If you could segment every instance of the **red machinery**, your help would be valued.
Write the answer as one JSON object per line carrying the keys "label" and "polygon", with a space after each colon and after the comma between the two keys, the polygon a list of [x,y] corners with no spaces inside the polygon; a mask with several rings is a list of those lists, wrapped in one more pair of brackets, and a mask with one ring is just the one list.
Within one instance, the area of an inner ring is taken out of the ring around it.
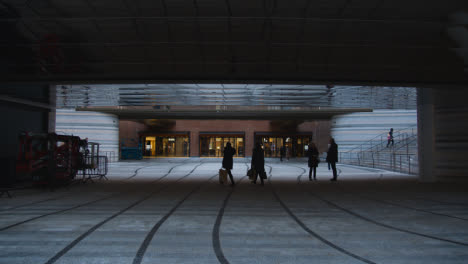
{"label": "red machinery", "polygon": [[30,133],[22,133],[19,138],[19,151],[16,166],[17,178],[26,178],[32,179],[35,184],[55,186],[61,184],[66,184],[75,178],[76,174],[83,166],[83,154],[86,150],[87,140],[81,140],[78,136],[60,135],[53,133],[38,134]]}

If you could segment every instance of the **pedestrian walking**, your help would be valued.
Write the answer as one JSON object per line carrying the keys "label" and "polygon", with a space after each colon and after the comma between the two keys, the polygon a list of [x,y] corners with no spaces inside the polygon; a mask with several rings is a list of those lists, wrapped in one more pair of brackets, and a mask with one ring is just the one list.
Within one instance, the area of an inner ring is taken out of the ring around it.
{"label": "pedestrian walking", "polygon": [[229,141],[224,149],[223,155],[222,166],[224,168],[225,168],[230,178],[231,183],[231,187],[235,185],[231,171],[233,167],[233,156],[236,152],[237,151],[233,148],[232,147],[230,142]]}
{"label": "pedestrian walking", "polygon": [[255,174],[253,182],[255,185],[258,177],[260,178],[262,187],[264,185],[264,181],[262,176],[265,172],[264,165],[264,152],[261,146],[261,143],[257,142],[253,151],[251,163],[251,168],[255,169]]}
{"label": "pedestrian walking", "polygon": [[391,128],[387,136],[387,141],[388,139],[387,146],[386,146],[387,148],[390,144],[391,143],[393,147],[394,143],[393,132],[393,128]]}
{"label": "pedestrian walking", "polygon": [[315,143],[311,142],[312,143],[309,143],[307,154],[308,158],[309,176],[309,181],[312,181],[311,175],[312,177],[312,170],[313,172],[313,177],[315,181],[316,179],[316,172],[319,162],[319,153]]}
{"label": "pedestrian walking", "polygon": [[333,172],[333,178],[330,180],[332,181],[336,181],[337,179],[337,175],[336,162],[338,162],[338,146],[335,142],[334,138],[330,138],[330,145],[327,154],[326,160],[329,164],[329,169],[331,166],[331,168]]}

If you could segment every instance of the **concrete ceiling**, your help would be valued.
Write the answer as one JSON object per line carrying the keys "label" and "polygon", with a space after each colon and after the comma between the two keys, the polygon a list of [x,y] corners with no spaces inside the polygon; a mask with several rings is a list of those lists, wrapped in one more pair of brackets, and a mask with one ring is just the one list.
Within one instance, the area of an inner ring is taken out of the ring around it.
{"label": "concrete ceiling", "polygon": [[202,81],[206,83],[231,82],[263,83],[366,84],[419,86],[430,85],[468,85],[467,59],[468,51],[467,18],[468,0],[437,1],[433,0],[362,0],[358,1],[344,0],[224,0],[69,0],[65,1],[45,0],[0,0],[0,28],[3,36],[0,41],[0,82],[107,83],[128,82],[133,83],[164,82],[168,80],[189,83]]}

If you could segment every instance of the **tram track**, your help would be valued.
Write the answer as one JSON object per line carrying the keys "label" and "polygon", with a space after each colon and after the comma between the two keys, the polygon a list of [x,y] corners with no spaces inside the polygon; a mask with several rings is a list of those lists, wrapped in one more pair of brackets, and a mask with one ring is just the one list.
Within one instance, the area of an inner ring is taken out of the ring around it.
{"label": "tram track", "polygon": [[452,218],[464,221],[468,221],[468,218],[465,218],[451,215],[447,214],[439,213],[427,210],[401,204],[387,201],[385,200],[375,198],[363,195],[347,192],[348,194],[362,198],[373,202],[386,204],[398,207],[407,209],[421,212],[444,217]]}
{"label": "tram track", "polygon": [[35,205],[49,201],[57,200],[66,197],[70,195],[68,194],[64,195],[63,195],[56,197],[49,198],[42,200],[36,201],[24,204],[18,205],[11,207],[3,209],[0,210],[0,212],[9,211],[24,207],[29,206]]}
{"label": "tram track", "polygon": [[[226,195],[224,199],[221,207],[216,218],[215,225],[214,223],[212,234],[212,241],[213,249],[218,260],[221,264],[229,264],[229,262],[226,258],[224,254],[221,246],[220,237],[220,228],[225,209],[227,206],[229,200],[234,191],[233,187]],[[239,185],[241,183],[244,178],[248,177],[247,176],[243,176],[238,182]],[[249,164],[245,163],[247,170],[249,169],[248,165]]]}
{"label": "tram track", "polygon": [[[375,202],[380,203],[386,204],[398,207],[416,211],[422,212],[439,216],[442,216],[456,219],[466,221],[468,221],[468,218],[466,218],[435,212],[431,211],[401,204],[380,199],[359,194],[354,193],[347,191],[342,188],[339,187],[342,191],[351,195],[363,198],[364,199]],[[304,174],[306,173],[306,169],[303,168],[298,166],[288,165],[294,167],[302,169],[304,172],[298,176],[298,183],[300,183],[301,182],[300,177]],[[419,199],[422,200],[428,200],[426,199]],[[435,202],[439,202],[437,201],[432,201]]]}
{"label": "tram track", "polygon": [[[304,192],[311,196],[329,205],[330,206],[340,210],[360,219],[374,224],[380,226],[393,230],[409,234],[431,239],[449,243],[461,246],[468,246],[468,243],[463,242],[444,238],[426,234],[418,232],[403,228],[401,228],[391,225],[383,223],[362,215],[328,200],[318,194],[308,191]],[[425,210],[414,210],[416,208],[399,206],[406,209],[418,211],[423,211],[426,213],[430,212]],[[451,216],[432,212],[431,213],[441,216],[449,217],[454,218],[458,218]],[[297,166],[287,165],[292,167],[301,168]],[[373,199],[374,202],[381,202],[381,201]],[[358,195],[350,193],[350,195],[358,196]],[[394,206],[398,206],[393,204],[392,204]]]}
{"label": "tram track", "polygon": [[[33,202],[19,205],[8,208],[2,209],[0,209],[0,212],[9,211],[24,207],[29,206],[31,206],[43,203],[49,201],[59,200],[60,199],[68,196],[72,196],[74,194],[67,194],[56,197],[49,198],[42,200]],[[125,181],[133,178],[136,177],[139,171],[139,170],[150,167],[157,166],[155,165],[152,165],[148,166],[144,166],[139,168],[134,171],[133,175],[124,179],[118,181]]]}
{"label": "tram track", "polygon": [[[436,215],[445,216],[462,220],[468,221],[468,219],[450,215],[434,212],[427,210],[422,209],[403,205],[386,201],[382,200],[378,201],[380,202],[390,204],[401,207],[418,211],[420,211]],[[437,199],[419,198],[410,198],[413,199],[427,201],[443,204],[451,205],[468,206],[468,203],[451,202],[436,200]],[[301,181],[301,179],[304,174],[308,171],[303,167],[286,164],[286,165],[302,169],[303,173],[298,176],[297,181],[299,184]],[[375,169],[365,168],[363,169],[369,171],[374,172],[381,172],[381,170]],[[340,165],[342,166],[356,168],[356,166],[352,166],[344,164]],[[374,200],[378,200],[380,199],[376,199],[362,196],[364,198]],[[342,169],[337,168],[338,171],[338,175],[340,175],[342,171],[340,170]],[[378,179],[378,180],[382,180],[383,175],[382,173]]]}
{"label": "tram track", "polygon": [[[55,255],[44,264],[50,264],[54,263],[58,260],[68,252],[79,243],[99,228],[110,221],[141,203],[147,200],[168,187],[171,184],[165,184],[156,190],[148,194],[134,202],[128,206],[107,218],[90,228],[85,232],[74,240],[61,250]],[[197,168],[204,163],[200,163],[194,167],[190,172],[178,179],[173,183],[175,183],[186,178],[192,174]],[[181,165],[176,165],[171,168],[165,175],[158,179],[162,179],[166,177],[171,173],[172,169]],[[211,179],[215,176],[213,176],[209,179]]]}
{"label": "tram track", "polygon": [[[29,222],[49,216],[58,214],[76,209],[82,207],[90,205],[101,201],[106,200],[123,193],[127,193],[131,191],[125,191],[127,192],[122,192],[116,193],[97,199],[81,204],[73,206],[69,208],[63,209],[33,217],[4,227],[0,227],[0,232],[4,231],[9,229]],[[181,166],[183,164],[177,164],[179,165],[172,166],[166,174],[159,178],[153,181],[150,182],[152,183],[156,182],[160,180],[161,180],[169,175],[175,167]],[[28,205],[33,205],[38,203],[32,203]],[[202,164],[201,162],[200,165]],[[43,202],[45,201],[40,201]],[[22,207],[24,206],[19,206]]]}
{"label": "tram track", "polygon": [[139,264],[141,263],[146,252],[151,242],[159,229],[174,212],[193,194],[201,188],[204,182],[209,182],[215,177],[219,174],[215,174],[209,178],[209,179],[198,185],[180,200],[179,200],[175,206],[174,206],[156,223],[148,233],[139,248],[133,260],[132,264]]}
{"label": "tram track", "polygon": [[434,202],[447,205],[451,205],[464,206],[468,206],[468,203],[452,202],[442,201],[433,199],[423,198],[417,198],[415,199],[427,201]]}
{"label": "tram track", "polygon": [[133,178],[138,175],[139,170],[150,167],[155,166],[157,165],[151,165],[149,166],[144,166],[139,168],[134,171],[134,174],[129,177],[124,179],[125,180],[129,180]]}
{"label": "tram track", "polygon": [[[272,191],[273,195],[278,202],[281,206],[294,221],[305,231],[310,235],[330,247],[346,255],[362,262],[371,264],[375,264],[377,263],[353,253],[341,247],[315,232],[311,229],[293,213],[291,209],[285,204],[276,191],[271,180],[272,176],[271,171],[272,173],[272,166],[264,165],[270,168],[269,173],[268,181],[271,187],[272,187]],[[300,180],[299,176],[297,180]],[[303,172],[300,176],[304,174]]]}

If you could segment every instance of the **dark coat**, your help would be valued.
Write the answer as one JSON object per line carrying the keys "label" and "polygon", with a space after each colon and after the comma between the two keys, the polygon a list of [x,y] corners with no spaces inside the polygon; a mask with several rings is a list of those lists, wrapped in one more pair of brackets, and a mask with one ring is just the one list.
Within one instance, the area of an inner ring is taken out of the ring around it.
{"label": "dark coat", "polygon": [[252,156],[251,167],[260,172],[263,171],[264,171],[264,152],[262,148],[254,148]]}
{"label": "dark coat", "polygon": [[332,143],[329,148],[327,154],[327,156],[326,161],[330,163],[333,162],[338,162],[338,147],[336,143]]}
{"label": "dark coat", "polygon": [[319,162],[319,153],[317,148],[309,148],[307,152],[308,160],[308,166],[311,167],[317,167]]}
{"label": "dark coat", "polygon": [[224,147],[224,155],[222,163],[222,167],[226,169],[232,170],[233,166],[233,155],[235,155],[236,151],[234,148],[230,147],[226,147],[225,149]]}

